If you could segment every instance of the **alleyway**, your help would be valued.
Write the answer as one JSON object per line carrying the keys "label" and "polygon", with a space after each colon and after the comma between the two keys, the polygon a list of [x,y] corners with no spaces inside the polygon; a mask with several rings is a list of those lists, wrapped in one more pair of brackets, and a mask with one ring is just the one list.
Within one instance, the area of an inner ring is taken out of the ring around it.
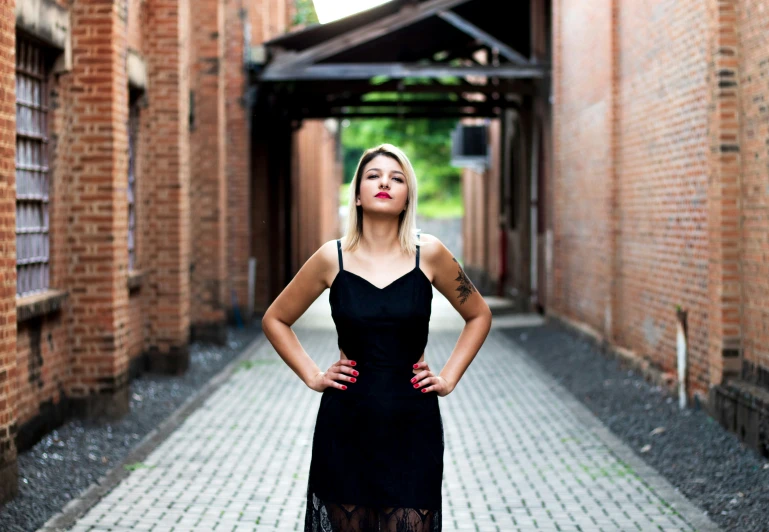
{"label": "alleyway", "polygon": [[[492,332],[455,392],[440,400],[445,433],[444,530],[515,531],[541,531],[718,530],[695,508],[613,436],[589,413],[496,330]],[[249,360],[144,462],[147,467],[137,469],[78,521],[75,531],[138,530],[301,530],[314,421],[321,395],[308,390],[279,358],[267,341],[256,343]],[[326,292],[294,327],[307,352],[325,369],[338,355]],[[435,292],[431,332],[426,357],[439,370],[455,343],[463,322],[441,295]],[[495,328],[539,319],[498,315]]]}

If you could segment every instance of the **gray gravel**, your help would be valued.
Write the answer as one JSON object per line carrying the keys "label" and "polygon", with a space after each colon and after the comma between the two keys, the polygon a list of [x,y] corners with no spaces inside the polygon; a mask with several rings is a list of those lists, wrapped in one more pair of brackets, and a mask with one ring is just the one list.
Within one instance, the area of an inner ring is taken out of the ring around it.
{"label": "gray gravel", "polygon": [[[745,532],[769,532],[769,463],[755,452],[743,446],[737,436],[725,430],[700,407],[679,411],[677,399],[661,388],[648,383],[636,372],[623,366],[620,361],[603,354],[593,342],[550,320],[544,327],[505,329],[505,334],[527,352],[536,362],[579,400],[616,435],[690,500],[707,512],[711,519],[725,530]],[[664,427],[664,432],[650,435],[656,427]],[[645,445],[651,445],[648,451],[640,452]]]}
{"label": "gray gravel", "polygon": [[130,412],[118,421],[100,424],[81,420],[72,420],[49,434],[34,446],[18,456],[19,478],[19,495],[0,508],[0,531],[5,532],[35,531],[69,502],[126,457],[129,451],[239,354],[254,339],[261,335],[261,320],[257,319],[242,329],[229,327],[226,346],[215,346],[199,343],[190,344],[191,360],[189,369],[183,376],[175,377],[152,375],[141,376],[131,382]]}

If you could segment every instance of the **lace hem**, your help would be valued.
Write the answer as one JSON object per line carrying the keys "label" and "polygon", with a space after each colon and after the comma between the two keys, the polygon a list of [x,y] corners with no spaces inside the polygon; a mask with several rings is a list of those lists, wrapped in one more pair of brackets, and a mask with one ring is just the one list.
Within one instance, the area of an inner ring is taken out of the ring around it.
{"label": "lace hem", "polygon": [[315,493],[308,492],[305,522],[305,532],[441,532],[441,510],[429,510],[409,508],[377,508],[360,505],[354,505],[326,502],[317,497]]}

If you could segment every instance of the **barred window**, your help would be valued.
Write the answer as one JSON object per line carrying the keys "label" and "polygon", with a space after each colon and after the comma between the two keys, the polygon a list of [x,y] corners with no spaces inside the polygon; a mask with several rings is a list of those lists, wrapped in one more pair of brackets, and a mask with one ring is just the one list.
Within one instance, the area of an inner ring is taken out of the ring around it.
{"label": "barred window", "polygon": [[17,38],[16,53],[16,209],[17,295],[21,296],[45,290],[49,287],[49,187],[48,144],[48,104],[44,50],[20,36]]}
{"label": "barred window", "polygon": [[128,133],[129,148],[128,157],[128,188],[127,192],[128,200],[128,270],[134,270],[136,261],[136,210],[135,206],[136,196],[136,157],[137,139],[139,116],[139,107],[137,102],[133,102],[129,110]]}

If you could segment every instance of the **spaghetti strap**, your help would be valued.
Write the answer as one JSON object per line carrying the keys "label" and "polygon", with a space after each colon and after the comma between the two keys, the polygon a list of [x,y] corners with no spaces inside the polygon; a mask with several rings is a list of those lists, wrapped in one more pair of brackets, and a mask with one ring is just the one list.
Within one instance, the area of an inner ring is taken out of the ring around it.
{"label": "spaghetti strap", "polygon": [[338,249],[338,254],[339,270],[342,271],[343,269],[342,249],[341,248],[341,239],[337,239]]}
{"label": "spaghetti strap", "polygon": [[[420,247],[418,244],[416,247],[416,267],[418,270],[419,266],[420,251]],[[418,241],[420,238],[420,234],[422,233],[417,233],[417,237]]]}

